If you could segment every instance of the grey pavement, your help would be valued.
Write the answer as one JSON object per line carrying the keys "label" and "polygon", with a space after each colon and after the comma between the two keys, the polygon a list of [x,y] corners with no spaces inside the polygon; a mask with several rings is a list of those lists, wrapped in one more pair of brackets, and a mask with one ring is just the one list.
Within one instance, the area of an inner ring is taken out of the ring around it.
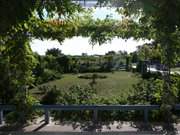
{"label": "grey pavement", "polygon": [[159,135],[163,135],[167,134],[170,135],[174,135],[180,133],[180,124],[173,124],[173,128],[176,130],[167,132],[164,128],[163,124],[159,123],[155,123],[147,124],[139,122],[122,122],[124,121],[119,122],[115,121],[114,122],[95,124],[97,125],[92,124],[92,122],[58,122],[52,121],[48,124],[45,124],[43,120],[42,119],[38,119],[37,121],[25,126],[21,127],[9,127],[11,128],[4,126],[5,127],[0,127],[0,135],[94,135],[144,135],[152,135],[154,134]]}

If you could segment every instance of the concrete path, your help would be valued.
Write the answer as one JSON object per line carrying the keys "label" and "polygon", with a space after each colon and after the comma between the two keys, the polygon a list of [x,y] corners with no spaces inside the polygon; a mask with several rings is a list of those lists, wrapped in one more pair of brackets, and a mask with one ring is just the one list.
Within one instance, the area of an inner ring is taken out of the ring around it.
{"label": "concrete path", "polygon": [[14,133],[10,132],[12,133],[7,133],[3,134],[5,133],[1,134],[0,132],[0,135],[176,135],[173,133],[160,133],[144,132],[101,132],[97,133],[93,132],[83,132],[79,133],[79,132],[74,133],[70,132],[66,132],[62,133],[61,131],[61,133],[57,132],[43,132],[29,133],[13,132]]}
{"label": "concrete path", "polygon": [[[8,130],[0,131],[0,135],[92,135],[90,134],[99,135],[151,135],[155,134],[159,135],[163,135],[167,132],[162,130],[162,126],[159,126],[157,125],[148,129],[147,130],[143,128],[139,128],[138,125],[137,125],[127,122],[120,123],[116,122],[112,124],[108,125],[103,125],[100,127],[95,128],[88,125],[88,126],[78,123],[71,124],[67,122],[68,123],[57,124],[51,123],[46,125],[44,124],[37,124],[26,126],[25,127],[13,130],[11,129],[13,131]],[[177,134],[178,135],[178,133],[176,130],[175,132],[169,132],[169,135],[170,135],[170,133],[173,135]]]}
{"label": "concrete path", "polygon": [[[61,123],[57,122],[52,122],[49,124],[44,124],[44,121],[41,119],[39,119],[35,122],[30,124],[23,127],[12,127],[8,128],[4,127],[0,127],[0,135],[62,135],[90,135],[92,134],[97,135],[145,135],[157,134],[162,135],[166,134],[166,131],[162,128],[165,127],[161,124],[155,123],[146,125],[146,124],[138,122],[117,122],[117,121],[110,123],[104,123],[98,124],[95,126],[90,122],[83,123],[75,122],[65,122]],[[175,124],[173,125],[176,130],[173,131],[175,132],[169,132],[168,135],[174,135],[180,133],[180,124]]]}

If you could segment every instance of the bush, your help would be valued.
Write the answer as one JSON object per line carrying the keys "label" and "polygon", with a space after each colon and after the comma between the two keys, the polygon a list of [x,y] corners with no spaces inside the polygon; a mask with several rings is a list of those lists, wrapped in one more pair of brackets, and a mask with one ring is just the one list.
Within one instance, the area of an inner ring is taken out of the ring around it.
{"label": "bush", "polygon": [[148,80],[141,80],[136,84],[133,86],[133,91],[134,91],[128,98],[129,103],[132,104],[161,104],[162,102],[162,97],[163,85],[163,81],[159,79],[150,79]]}
{"label": "bush", "polygon": [[[162,101],[164,82],[161,77],[154,76],[153,78],[140,80],[138,83],[133,86],[133,89],[134,93],[133,93],[129,96],[128,100],[130,104],[162,104]],[[176,103],[179,103],[180,99],[179,97],[180,93],[180,89],[179,91],[180,85],[180,76],[178,75],[171,75],[171,91],[173,94],[174,95],[173,98],[178,98],[176,99],[172,99],[176,101]]]}
{"label": "bush", "polygon": [[[41,103],[46,104],[53,104],[72,105],[118,105],[127,104],[127,100],[122,100],[121,97],[114,97],[110,99],[108,98],[101,97],[96,94],[96,90],[95,90],[90,87],[73,86],[66,90],[58,89],[54,86],[55,87],[47,87],[49,88],[48,92],[44,95],[41,101]],[[116,120],[130,120],[134,119],[135,120],[139,119],[141,120],[142,115],[143,117],[143,112],[141,111],[98,111],[98,118],[99,120],[108,122]],[[61,121],[65,120],[78,121],[92,121],[93,111],[88,110],[84,111],[52,111],[52,117],[53,115],[56,120],[61,120]]]}
{"label": "bush", "polygon": [[174,94],[177,98],[177,101],[175,102],[180,103],[180,75],[179,74],[175,74],[171,76],[172,82],[171,81],[172,85],[171,88],[172,86],[172,90]]}
{"label": "bush", "polygon": [[44,69],[43,74],[42,72],[41,76],[37,77],[36,82],[36,84],[40,84],[48,82],[53,80],[60,79],[62,77],[61,73],[58,72],[53,70],[48,69]]}
{"label": "bush", "polygon": [[57,87],[56,86],[50,87],[46,87],[49,88],[48,92],[42,97],[41,103],[44,104],[56,104],[71,105],[75,104],[77,105],[86,104],[90,104],[92,100],[95,96],[96,94],[95,90],[89,87],[85,87],[84,89],[83,87],[76,85],[78,86],[73,86],[66,90],[61,89],[57,89]]}
{"label": "bush", "polygon": [[45,87],[40,87],[40,89],[44,88],[42,89],[46,91],[44,91],[45,95],[44,95],[41,100],[41,104],[49,105],[52,104],[57,104],[58,100],[58,99],[61,95],[61,91],[56,88],[58,87],[54,86],[53,87],[43,86]]}
{"label": "bush", "polygon": [[132,93],[132,95],[128,97],[128,100],[130,104],[157,104],[161,105],[160,111],[151,111],[151,114],[149,115],[151,120],[161,121],[162,120],[168,120],[165,122],[171,122],[175,120],[176,118],[176,116],[172,114],[175,112],[173,107],[172,104],[179,103],[180,99],[179,97],[180,93],[180,89],[179,91],[180,85],[180,76],[178,75],[171,75],[171,86],[170,84],[171,90],[171,95],[169,95],[168,100],[174,101],[172,102],[164,103],[164,101],[163,97],[165,92],[164,89],[164,81],[161,79],[157,77],[156,79],[156,77],[145,80],[140,80],[140,82],[135,85],[134,85],[133,89],[134,93]]}
{"label": "bush", "polygon": [[[98,96],[97,95],[95,90],[89,87],[86,87],[84,88],[80,86],[73,86],[66,90],[62,90],[58,89],[54,86],[55,87],[49,87],[49,91],[46,93],[42,99],[41,103],[46,104],[53,104],[72,105],[110,105],[127,104],[127,100],[123,100],[119,97],[115,97],[110,99]],[[52,114],[56,120],[61,120],[61,121],[65,120],[78,121],[88,121],[92,120],[93,112],[94,111],[85,110],[87,111],[53,111]],[[98,119],[102,121],[106,121],[123,120],[129,120],[138,116],[138,118],[142,117],[143,116],[143,112],[140,112],[142,113],[131,111],[133,112],[119,111],[99,111],[98,114]]]}
{"label": "bush", "polygon": [[27,122],[29,120],[33,120],[34,116],[38,114],[38,111],[36,111],[33,109],[33,105],[40,103],[36,100],[33,96],[29,95],[25,97],[24,96],[22,93],[18,93],[15,98],[12,102],[16,107],[16,110],[13,112],[8,113],[6,116],[5,122],[6,121],[8,123],[13,124],[22,123],[22,124]]}
{"label": "bush", "polygon": [[[95,90],[88,87],[83,88],[83,87],[76,85],[78,86],[73,86],[66,90],[58,89],[57,90],[56,86],[52,87],[49,87],[49,91],[44,95],[41,101],[42,104],[54,104],[71,105],[88,105],[93,104],[93,102],[96,96],[96,92]],[[53,111],[53,116],[54,114],[55,119],[60,119],[77,120],[84,119],[82,120],[87,120],[92,113],[93,112],[87,111],[83,111],[78,112],[70,111],[66,112],[62,111]]]}
{"label": "bush", "polygon": [[106,75],[94,74],[85,74],[83,75],[79,75],[78,78],[85,79],[92,79],[93,77],[97,79],[104,79],[108,77]]}

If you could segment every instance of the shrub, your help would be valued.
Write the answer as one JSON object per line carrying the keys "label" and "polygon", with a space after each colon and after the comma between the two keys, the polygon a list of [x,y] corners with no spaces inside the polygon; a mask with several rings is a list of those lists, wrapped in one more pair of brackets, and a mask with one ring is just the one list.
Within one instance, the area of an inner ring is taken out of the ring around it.
{"label": "shrub", "polygon": [[61,95],[61,91],[56,88],[58,87],[54,86],[53,87],[43,86],[45,87],[40,87],[40,89],[46,90],[44,91],[45,95],[44,95],[41,100],[41,104],[47,104],[45,105],[53,104],[57,104],[58,100],[58,99]]}
{"label": "shrub", "polygon": [[[161,78],[155,77],[153,77],[153,78],[141,80],[136,84],[133,86],[133,90],[134,92],[130,95],[128,99],[130,104],[162,104],[162,100],[163,92],[164,82]],[[175,98],[176,103],[179,103],[180,99],[179,98],[180,92],[179,87],[180,89],[180,76],[178,75],[171,75],[171,91],[175,97],[176,99]]]}
{"label": "shrub", "polygon": [[41,103],[44,104],[62,104],[66,105],[80,104],[78,105],[85,104],[90,104],[94,96],[95,98],[96,93],[95,90],[88,87],[83,88],[83,87],[76,85],[78,86],[73,86],[66,90],[61,89],[57,89],[57,87],[56,86],[50,87],[46,87],[50,90],[47,90],[46,94],[42,97]]}
{"label": "shrub", "polygon": [[180,101],[180,75],[179,74],[175,74],[171,76],[171,78],[172,82],[171,80],[172,86],[171,85],[173,93],[177,98],[176,102],[179,103]]}
{"label": "shrub", "polygon": [[[164,81],[155,77],[150,79],[144,80],[140,80],[140,82],[135,85],[134,85],[133,89],[134,93],[132,93],[132,95],[128,97],[128,100],[130,104],[157,104],[161,105],[160,111],[151,111],[150,118],[153,120],[158,120],[158,121],[162,120],[174,121],[176,117],[176,116],[172,114],[175,112],[172,105],[165,104],[162,100],[163,97],[165,92],[163,92],[164,90]],[[171,92],[173,96],[169,96],[169,99],[167,100],[172,100],[174,104],[177,103],[179,103],[180,99],[179,98],[180,92],[179,87],[180,89],[180,79],[179,75],[171,75],[171,83],[170,88],[171,86]],[[168,119],[165,118],[168,116]]]}
{"label": "shrub", "polygon": [[93,77],[93,76],[97,79],[104,79],[108,77],[106,75],[94,74],[85,74],[83,75],[79,75],[78,78],[85,79],[92,79]]}
{"label": "shrub", "polygon": [[39,84],[46,83],[46,82],[54,80],[59,79],[62,77],[61,73],[60,73],[57,71],[52,70],[48,69],[44,69],[43,74],[42,72],[41,76],[37,77],[36,82],[36,84]]}
{"label": "shrub", "polygon": [[[110,99],[108,98],[101,97],[96,94],[96,90],[91,88],[92,87],[83,87],[76,85],[78,86],[73,86],[66,90],[58,89],[54,86],[55,87],[47,87],[49,88],[48,92],[44,95],[41,101],[41,103],[46,104],[53,104],[72,105],[110,105],[127,104],[127,100],[122,100],[121,97],[114,97]],[[107,121],[122,120],[131,120],[136,118],[136,120],[141,118],[143,116],[143,112],[129,111],[98,111],[98,118],[99,120],[109,122]],[[82,111],[53,111],[52,114],[56,120],[61,120],[61,121],[65,120],[78,121],[88,121],[92,120],[93,112],[93,111],[86,110]]]}
{"label": "shrub", "polygon": [[[44,95],[41,101],[42,104],[54,104],[71,105],[89,105],[95,103],[93,102],[96,96],[96,91],[93,89],[89,87],[85,87],[84,89],[83,87],[76,85],[78,86],[73,86],[66,90],[58,89],[57,90],[56,86],[52,87],[49,87],[49,91]],[[74,111],[70,111],[66,112],[62,111],[53,111],[53,116],[54,114],[55,119],[60,119],[77,120],[84,119],[82,120],[87,120],[92,113],[91,111],[77,111],[79,112]]]}
{"label": "shrub", "polygon": [[129,103],[132,104],[161,104],[163,87],[163,81],[159,79],[150,79],[148,80],[141,80],[136,84],[133,86],[133,91],[134,91],[128,98]]}
{"label": "shrub", "polygon": [[38,111],[36,111],[33,109],[33,105],[40,103],[38,101],[38,100],[33,97],[34,96],[29,95],[25,97],[24,96],[22,93],[18,93],[15,98],[16,99],[13,99],[12,103],[16,106],[16,110],[13,112],[11,112],[6,115],[6,119],[5,120],[6,122],[11,124],[13,123],[17,124],[18,123],[22,123],[22,124],[27,122],[29,120],[33,120],[34,116],[38,114]]}

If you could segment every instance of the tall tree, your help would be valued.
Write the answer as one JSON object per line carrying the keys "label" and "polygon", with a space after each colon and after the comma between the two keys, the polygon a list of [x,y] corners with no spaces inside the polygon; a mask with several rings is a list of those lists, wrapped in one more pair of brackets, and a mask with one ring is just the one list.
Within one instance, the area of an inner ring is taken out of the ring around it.
{"label": "tall tree", "polygon": [[[168,71],[169,72],[164,72],[164,81],[163,102],[163,106],[167,109],[165,109],[166,114],[169,114],[169,110],[175,102],[176,98],[176,93],[172,87],[170,72],[170,69],[176,62],[180,57],[180,44],[179,40],[180,26],[180,14],[177,13],[180,11],[180,1],[178,0],[172,0],[174,1],[166,0],[157,0],[159,1],[153,0],[124,0],[123,6],[124,8],[124,13],[126,16],[133,17],[138,15],[138,21],[141,28],[142,29],[140,33],[139,32],[139,37],[142,37],[149,38],[155,41],[159,44],[161,45],[162,50],[163,62],[166,67],[167,67]],[[169,116],[166,116],[167,120],[170,121]],[[170,105],[171,107],[168,106]]]}
{"label": "tall tree", "polygon": [[[33,80],[32,71],[34,67],[35,63],[36,63],[29,45],[30,39],[33,37],[39,37],[37,38],[47,37],[47,31],[49,24],[54,25],[49,20],[47,25],[46,20],[54,17],[55,16],[59,18],[64,19],[68,18],[73,14],[83,9],[71,0],[36,0],[38,1],[29,0],[23,1],[25,0],[2,0],[0,3],[0,50],[1,60],[0,65],[1,69],[0,74],[2,78],[1,80],[0,87],[1,91],[0,94],[3,103],[9,103],[10,101],[16,94],[20,89],[24,89],[25,86],[30,86]],[[65,34],[66,30],[64,30],[63,38],[55,38],[61,41],[68,35]]]}
{"label": "tall tree", "polygon": [[9,35],[9,33],[8,33],[12,28],[13,26],[17,26],[18,24],[28,20],[32,17],[35,12],[37,16],[42,19],[47,18],[51,18],[56,15],[57,16],[60,18],[68,17],[75,13],[77,11],[83,10],[82,9],[79,5],[75,4],[72,0],[25,0],[27,1],[21,0],[1,0],[0,3],[0,35]]}
{"label": "tall tree", "polygon": [[22,92],[25,93],[24,95],[26,95],[26,91],[25,92],[26,87],[31,86],[33,81],[32,70],[34,67],[36,63],[36,61],[34,57],[31,49],[29,43],[29,39],[25,36],[20,36],[19,38],[12,41],[9,41],[1,52],[1,58],[2,60],[0,64],[1,68],[1,75],[2,79],[0,80],[1,98],[1,102],[4,103],[10,103],[15,96],[18,92]]}

